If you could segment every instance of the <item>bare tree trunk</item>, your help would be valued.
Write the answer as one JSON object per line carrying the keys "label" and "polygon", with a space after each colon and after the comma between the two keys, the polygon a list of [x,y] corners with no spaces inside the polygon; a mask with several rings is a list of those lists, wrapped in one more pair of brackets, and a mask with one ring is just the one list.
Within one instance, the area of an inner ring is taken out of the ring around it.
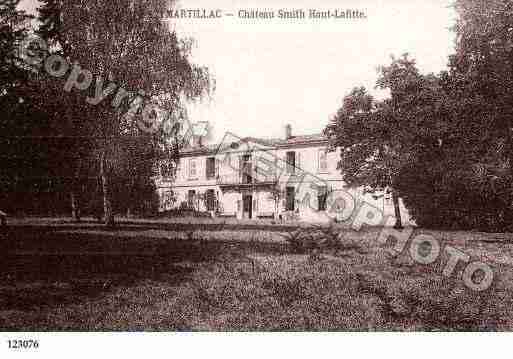
{"label": "bare tree trunk", "polygon": [[[502,230],[513,231],[513,188],[510,189],[506,196],[500,196],[501,198],[506,197],[507,204],[505,205],[506,209],[504,215],[504,229]],[[509,162],[510,160],[509,173],[510,179],[513,179],[513,128],[509,128],[508,132],[507,141],[508,149],[507,147]]]}
{"label": "bare tree trunk", "polygon": [[392,191],[392,196],[394,207],[396,222],[394,226],[395,229],[401,229],[403,228],[401,216],[399,199],[396,194],[395,191]]}
{"label": "bare tree trunk", "polygon": [[130,176],[133,178],[130,181],[127,195],[128,200],[127,207],[126,215],[127,219],[129,219],[133,218],[132,203],[134,203],[134,188],[135,186],[134,176]]}
{"label": "bare tree trunk", "polygon": [[70,197],[71,195],[72,218],[77,222],[81,222],[80,195],[79,190],[80,186],[79,184],[80,168],[81,164],[80,160],[77,160],[76,166],[71,185],[71,192]]}
{"label": "bare tree trunk", "polygon": [[93,201],[92,207],[93,213],[94,218],[96,219],[98,223],[102,223],[103,211],[103,194],[101,177],[96,178],[96,188],[95,197]]}
{"label": "bare tree trunk", "polygon": [[106,158],[106,154],[105,150],[101,153],[100,168],[100,175],[102,183],[103,197],[104,217],[105,225],[109,226],[114,226],[114,218],[112,206],[111,197],[108,178]]}
{"label": "bare tree trunk", "polygon": [[81,219],[80,214],[80,204],[79,202],[77,192],[76,194],[75,189],[76,188],[72,189],[70,196],[71,196],[72,218],[77,222],[80,222]]}

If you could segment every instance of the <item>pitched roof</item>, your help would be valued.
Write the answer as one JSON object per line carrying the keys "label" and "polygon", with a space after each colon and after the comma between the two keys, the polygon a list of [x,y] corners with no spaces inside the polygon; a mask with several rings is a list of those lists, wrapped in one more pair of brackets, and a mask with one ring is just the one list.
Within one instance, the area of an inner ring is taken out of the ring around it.
{"label": "pitched roof", "polygon": [[[239,143],[243,143],[252,142],[263,146],[276,148],[281,147],[289,147],[312,144],[321,142],[325,142],[329,139],[323,134],[313,134],[311,135],[305,135],[293,136],[288,139],[272,138],[245,137],[240,139]],[[187,155],[198,154],[196,155],[215,153],[223,143],[218,143],[216,144],[211,144],[199,146],[190,146],[180,151],[182,154]]]}

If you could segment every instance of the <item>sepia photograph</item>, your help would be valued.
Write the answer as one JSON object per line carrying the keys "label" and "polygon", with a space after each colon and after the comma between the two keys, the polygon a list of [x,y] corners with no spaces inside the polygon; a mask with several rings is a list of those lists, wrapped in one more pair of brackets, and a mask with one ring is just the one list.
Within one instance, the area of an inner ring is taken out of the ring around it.
{"label": "sepia photograph", "polygon": [[5,353],[37,352],[44,347],[43,333],[218,333],[272,333],[274,337],[299,332],[303,341],[316,334],[383,333],[456,333],[511,332],[513,328],[513,6],[512,0],[277,0],[0,0],[0,327]]}

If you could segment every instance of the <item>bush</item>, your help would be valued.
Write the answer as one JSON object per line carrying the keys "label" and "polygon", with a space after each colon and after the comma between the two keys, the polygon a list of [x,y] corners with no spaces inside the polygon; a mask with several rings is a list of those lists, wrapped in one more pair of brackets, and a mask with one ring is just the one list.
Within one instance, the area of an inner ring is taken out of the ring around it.
{"label": "bush", "polygon": [[188,202],[184,201],[185,202],[181,202],[179,207],[159,213],[161,217],[188,217],[207,218],[211,218],[212,216],[210,212],[205,212],[196,210],[193,206],[190,206]]}
{"label": "bush", "polygon": [[347,252],[353,251],[362,254],[361,247],[344,236],[344,232],[331,223],[328,227],[324,226],[316,226],[306,229],[299,228],[280,235],[287,241],[293,253],[300,254],[310,254],[313,259],[318,259],[321,252],[322,253],[330,253],[337,256]]}
{"label": "bush", "polygon": [[410,214],[419,226],[428,228],[457,230],[467,230],[471,229],[497,232],[506,230],[512,223],[511,207],[512,199],[510,187],[511,180],[510,176],[498,176],[485,171],[481,174],[476,174],[475,168],[461,165],[457,167],[452,163],[441,161],[435,166],[428,166],[424,163],[418,163],[404,170],[400,175],[398,189]]}
{"label": "bush", "polygon": [[314,250],[318,248],[320,244],[320,240],[308,235],[308,232],[299,228],[279,235],[285,239],[290,247],[292,252],[298,254],[304,254],[309,253]]}

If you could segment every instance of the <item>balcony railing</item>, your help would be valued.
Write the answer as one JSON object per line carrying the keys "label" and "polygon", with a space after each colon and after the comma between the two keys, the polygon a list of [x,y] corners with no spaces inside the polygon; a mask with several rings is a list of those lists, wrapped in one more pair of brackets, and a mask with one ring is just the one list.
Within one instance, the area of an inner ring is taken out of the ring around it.
{"label": "balcony railing", "polygon": [[277,183],[277,176],[266,176],[257,174],[252,176],[246,175],[232,174],[234,175],[221,175],[217,176],[217,184],[222,187],[237,186],[243,187],[260,186],[266,186],[273,185]]}

